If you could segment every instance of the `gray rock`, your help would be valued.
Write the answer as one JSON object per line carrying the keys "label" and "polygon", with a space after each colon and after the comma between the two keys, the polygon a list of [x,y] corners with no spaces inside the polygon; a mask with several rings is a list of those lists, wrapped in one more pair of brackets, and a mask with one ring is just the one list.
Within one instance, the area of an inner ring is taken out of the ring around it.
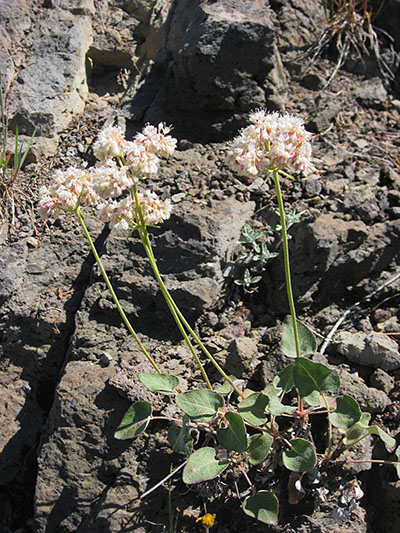
{"label": "gray rock", "polygon": [[237,377],[248,376],[252,374],[257,363],[258,357],[258,349],[257,344],[254,339],[247,337],[241,337],[234,340],[229,344],[228,349],[229,354],[225,363],[225,367],[227,371]]}
{"label": "gray rock", "polygon": [[348,395],[357,401],[361,410],[370,413],[382,413],[391,403],[390,399],[384,392],[373,387],[368,387],[362,378],[342,368],[340,370],[340,384],[339,395]]}
{"label": "gray rock", "polygon": [[395,383],[395,379],[382,369],[378,368],[373,373],[370,378],[371,386],[383,391],[388,395],[393,388]]}
{"label": "gray rock", "polygon": [[364,106],[380,110],[384,109],[387,102],[387,93],[382,82],[380,78],[376,77],[368,80],[363,81],[354,91],[356,99],[360,103]]}
{"label": "gray rock", "polygon": [[[12,116],[10,127],[14,129],[18,127],[19,132],[24,135],[31,136],[36,126],[38,139],[42,137],[46,140],[37,140],[32,148],[32,154],[36,154],[36,159],[54,153],[57,143],[46,142],[47,138],[51,140],[62,130],[66,128],[74,116],[83,111],[88,93],[86,78],[85,56],[92,40],[91,21],[85,16],[75,15],[69,10],[56,8],[46,10],[46,15],[30,36],[32,43],[25,68],[21,69],[10,92],[10,112]],[[18,22],[13,20],[13,25],[17,26]]]}
{"label": "gray rock", "polygon": [[[293,275],[295,296],[299,306],[307,307],[312,305],[315,310],[324,307],[326,303],[339,296],[348,287],[367,277],[377,275],[393,261],[398,261],[400,246],[400,225],[397,220],[386,223],[376,223],[368,226],[362,221],[344,220],[333,215],[323,213],[310,224],[302,223],[295,225],[291,231],[293,237],[290,245],[291,255],[297,259],[291,264]],[[276,290],[284,280],[284,269],[278,257],[272,264],[265,277],[268,288],[268,299],[271,307],[281,313],[283,309],[287,309],[286,296],[283,291]]]}
{"label": "gray rock", "polygon": [[[183,312],[197,318],[201,312],[210,309],[217,303],[224,280],[222,269],[225,259],[228,259],[239,238],[243,223],[251,217],[254,207],[254,202],[240,203],[232,197],[220,202],[215,202],[206,210],[204,206],[186,201],[178,203],[170,220],[165,223],[160,230],[154,230],[153,241],[157,254],[158,265],[167,287]],[[143,255],[143,249],[141,243],[135,240],[129,243],[130,253],[126,254],[126,239],[110,237],[108,247],[111,257],[104,257],[105,265],[112,275],[116,287],[123,302],[132,313],[148,317],[152,324],[157,318],[158,328],[165,324],[164,316],[166,311],[165,304],[147,260]],[[112,273],[115,269],[115,279]]]}
{"label": "gray rock", "polygon": [[400,354],[397,343],[386,335],[357,333],[343,331],[338,333],[335,338],[336,348],[338,352],[352,362],[360,365],[373,367],[388,371],[395,370],[400,368]]}
{"label": "gray rock", "polygon": [[0,306],[20,287],[22,280],[22,275],[25,269],[26,264],[27,250],[26,241],[15,242],[12,246],[3,249],[0,258]]}
{"label": "gray rock", "polygon": [[306,129],[312,132],[316,132],[320,133],[325,131],[329,128],[332,121],[337,115],[341,109],[341,105],[337,102],[333,100],[327,100],[321,97],[317,99],[317,104],[311,118],[306,125]]}
{"label": "gray rock", "polygon": [[0,484],[15,484],[17,479],[29,486],[32,469],[36,468],[36,449],[47,414],[52,404],[55,384],[58,380],[73,326],[73,315],[79,303],[82,286],[90,273],[84,259],[89,250],[81,247],[81,239],[71,231],[67,238],[62,231],[54,231],[51,236],[41,235],[41,245],[35,248],[28,248],[24,240],[1,252],[0,263],[4,260],[6,264],[0,264],[0,275],[2,279],[2,303],[0,315],[1,338],[0,359],[0,422],[3,429],[0,433],[0,447],[2,451],[0,463]]}
{"label": "gray rock", "polygon": [[[210,129],[215,138],[225,138],[236,132],[240,122],[248,111],[261,106],[276,108],[282,105],[287,83],[284,71],[276,44],[274,24],[274,12],[266,5],[247,0],[238,3],[231,0],[219,0],[209,3],[192,0],[178,0],[174,5],[174,9],[165,15],[166,2],[162,2],[161,18],[168,17],[168,23],[163,26],[164,36],[155,38],[150,27],[148,40],[140,50],[148,58],[151,53],[156,59],[150,71],[144,73],[137,92],[126,100],[123,110],[127,118],[135,121],[143,119],[152,122],[160,120],[173,121],[177,136],[192,139],[200,139],[201,131],[208,130],[208,140],[210,140]],[[155,56],[158,47],[164,50]]]}

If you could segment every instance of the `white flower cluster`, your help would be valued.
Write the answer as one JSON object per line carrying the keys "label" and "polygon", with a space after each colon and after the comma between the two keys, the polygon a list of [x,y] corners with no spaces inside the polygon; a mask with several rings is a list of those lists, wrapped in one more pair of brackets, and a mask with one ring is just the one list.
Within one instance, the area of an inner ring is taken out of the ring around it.
{"label": "white flower cluster", "polygon": [[176,147],[177,140],[169,135],[170,128],[160,123],[157,128],[151,125],[147,125],[142,132],[137,134],[133,141],[128,143],[126,158],[126,164],[132,174],[139,179],[156,174],[158,170],[159,161],[159,157],[167,157],[173,154]]}
{"label": "white flower cluster", "polygon": [[[121,196],[140,180],[158,172],[159,164],[159,157],[166,157],[172,154],[178,141],[169,135],[170,128],[160,123],[157,128],[148,124],[131,142],[127,142],[120,127],[106,127],[99,134],[94,146],[94,153],[100,163],[89,170],[82,170],[71,167],[64,171],[57,171],[53,183],[48,187],[43,187],[40,191],[39,213],[45,218],[59,215],[61,211],[73,211],[82,206],[94,205],[98,207],[102,220],[109,222],[110,228],[123,233],[128,233],[138,225],[137,210],[132,194],[121,199]],[[153,192],[147,191],[138,195],[145,225],[156,225],[169,218],[172,208],[170,200],[162,200]]]}
{"label": "white flower cluster", "polygon": [[[110,229],[122,235],[127,235],[136,227],[137,223],[136,204],[133,198],[130,196],[118,201],[111,201],[104,203],[99,206],[100,216],[103,221],[109,223]],[[146,190],[145,193],[139,193],[138,197],[141,209],[146,226],[153,226],[159,224],[170,217],[172,210],[172,205],[170,199],[162,200],[153,192]]]}
{"label": "white flower cluster", "polygon": [[90,170],[93,186],[98,194],[104,199],[115,198],[120,197],[124,191],[128,190],[132,184],[132,181],[127,174],[126,168],[117,165],[115,161],[109,158],[103,165],[92,167]]}
{"label": "white flower cluster", "polygon": [[107,126],[101,130],[93,147],[93,151],[97,160],[104,161],[116,157],[122,157],[126,151],[127,142],[120,127]]}
{"label": "white flower cluster", "polygon": [[244,129],[239,136],[230,143],[226,159],[227,164],[234,170],[242,175],[260,177],[265,178],[267,171],[285,169],[291,172],[298,172],[306,170],[311,164],[311,145],[308,140],[311,134],[305,130],[302,119],[289,115],[282,115],[276,112],[268,114],[263,109],[250,114],[251,125]]}
{"label": "white flower cluster", "polygon": [[95,205],[98,200],[98,196],[93,186],[91,176],[88,171],[73,167],[69,167],[66,171],[56,170],[53,181],[49,187],[41,187],[39,193],[40,197],[39,206],[39,213],[44,218],[51,216],[57,216],[63,211],[72,211],[80,205],[84,206]]}

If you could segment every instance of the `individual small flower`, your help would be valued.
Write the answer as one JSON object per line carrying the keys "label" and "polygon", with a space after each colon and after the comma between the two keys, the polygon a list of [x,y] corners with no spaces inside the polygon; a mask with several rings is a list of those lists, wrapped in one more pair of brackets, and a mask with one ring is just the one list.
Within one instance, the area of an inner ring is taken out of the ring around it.
{"label": "individual small flower", "polygon": [[119,127],[108,126],[102,129],[98,135],[96,142],[94,143],[93,150],[94,154],[97,159],[102,161],[116,157],[120,157],[125,154],[127,143],[121,128]]}
{"label": "individual small flower", "polygon": [[208,528],[213,526],[215,521],[216,515],[217,514],[213,514],[207,513],[206,514],[196,519],[196,523],[199,522],[201,522],[203,526],[207,527]]}
{"label": "individual small flower", "polygon": [[132,185],[132,180],[127,176],[126,167],[121,167],[113,160],[107,160],[104,165],[92,167],[90,170],[93,186],[96,191],[101,197],[105,199],[118,197]]}
{"label": "individual small flower", "polygon": [[157,129],[154,125],[147,124],[141,133],[137,134],[135,139],[138,143],[143,144],[148,151],[156,154],[160,157],[167,157],[173,154],[178,140],[167,134],[171,131],[171,128],[162,123],[159,123]]}
{"label": "individual small flower", "polygon": [[92,185],[90,173],[88,171],[73,167],[69,167],[66,171],[56,170],[53,181],[48,187],[42,187],[39,192],[40,197],[39,204],[39,213],[44,218],[51,216],[57,216],[63,211],[73,211],[80,206],[84,206],[95,205],[98,200],[98,196]]}
{"label": "individual small flower", "polygon": [[146,146],[136,141],[132,141],[127,143],[126,165],[129,170],[131,175],[139,179],[143,179],[155,174],[158,172],[159,164],[159,159],[156,154],[146,149]]}

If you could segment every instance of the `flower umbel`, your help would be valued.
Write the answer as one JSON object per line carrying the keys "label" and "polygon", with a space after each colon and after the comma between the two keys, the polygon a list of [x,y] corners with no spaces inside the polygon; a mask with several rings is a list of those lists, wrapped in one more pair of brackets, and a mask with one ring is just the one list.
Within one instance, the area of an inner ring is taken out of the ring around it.
{"label": "flower umbel", "polygon": [[149,124],[146,125],[142,132],[136,135],[135,140],[138,144],[143,144],[148,151],[156,154],[161,157],[167,157],[173,153],[177,144],[177,140],[169,135],[168,134],[172,129],[161,122],[157,128]]}
{"label": "flower umbel", "polygon": [[133,141],[127,144],[127,150],[126,163],[129,170],[132,175],[138,178],[144,179],[158,172],[159,157],[167,157],[173,153],[176,147],[177,140],[169,135],[170,128],[161,122],[157,128],[149,124],[141,132],[137,134]]}
{"label": "flower umbel", "polygon": [[115,127],[109,126],[101,130],[93,147],[94,154],[97,159],[103,161],[115,157],[120,157],[124,155],[126,150],[127,142],[120,127]]}
{"label": "flower umbel", "polygon": [[311,146],[308,140],[311,134],[305,130],[302,119],[291,115],[281,115],[277,112],[269,114],[262,110],[250,114],[251,125],[244,129],[239,136],[230,143],[226,159],[227,164],[241,175],[260,177],[265,178],[266,173],[275,170],[287,169],[288,171],[297,172],[303,171],[310,167],[311,151]]}
{"label": "flower umbel", "polygon": [[132,181],[128,176],[125,168],[117,165],[113,159],[105,161],[104,165],[92,167],[90,170],[93,186],[97,193],[104,199],[112,198],[116,198],[122,195],[123,192],[130,188]]}
{"label": "flower umbel", "polygon": [[[140,220],[137,220],[136,202],[130,195],[120,201],[114,200],[100,204],[99,207],[100,216],[102,220],[109,223],[110,229],[122,235],[129,235],[129,233],[140,225]],[[172,210],[172,205],[169,199],[162,200],[153,192],[147,190],[143,193],[138,193],[138,197],[145,225],[152,226],[159,224],[170,217]]]}
{"label": "flower umbel", "polygon": [[196,523],[199,522],[201,522],[203,526],[207,527],[208,528],[213,526],[215,521],[216,515],[217,514],[213,514],[207,513],[206,514],[196,519]]}
{"label": "flower umbel", "polygon": [[53,182],[47,187],[42,187],[39,192],[40,196],[39,207],[39,213],[44,218],[51,216],[57,216],[63,211],[74,211],[80,206],[96,205],[99,197],[93,187],[91,176],[88,171],[73,167],[69,167],[66,171],[58,170],[55,173]]}

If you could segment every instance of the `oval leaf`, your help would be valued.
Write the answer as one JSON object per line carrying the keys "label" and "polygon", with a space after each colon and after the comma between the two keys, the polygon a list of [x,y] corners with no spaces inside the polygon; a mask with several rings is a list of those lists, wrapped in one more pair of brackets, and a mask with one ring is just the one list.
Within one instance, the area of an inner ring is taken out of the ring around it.
{"label": "oval leaf", "polygon": [[[226,380],[224,380],[224,382],[215,388],[215,392],[216,392],[222,395],[226,395],[230,394],[233,390],[233,388],[230,383]],[[240,386],[244,381],[235,377],[235,376],[231,375],[229,377],[236,386]]]}
{"label": "oval leaf", "polygon": [[195,390],[180,394],[176,396],[176,404],[193,420],[200,422],[206,422],[211,420],[216,416],[218,409],[224,407],[224,401],[222,396],[213,391],[206,389],[202,390]]}
{"label": "oval leaf", "polygon": [[219,429],[217,432],[217,437],[220,445],[226,449],[235,451],[241,453],[245,451],[247,447],[247,439],[246,432],[243,420],[237,413],[229,412],[225,416],[228,423],[229,427],[225,429]]}
{"label": "oval leaf", "polygon": [[178,386],[179,382],[177,377],[165,374],[142,373],[138,375],[138,378],[144,386],[154,393],[159,392],[163,394],[174,394],[174,389]]}
{"label": "oval leaf", "polygon": [[286,391],[284,392],[288,392],[294,387],[293,372],[293,362],[286,367],[278,374],[277,378],[274,379],[275,385],[282,390]]}
{"label": "oval leaf", "polygon": [[371,434],[377,435],[384,443],[386,448],[389,452],[393,451],[396,445],[396,440],[378,426],[376,425],[371,425],[371,426],[367,428],[368,433]]}
{"label": "oval leaf", "polygon": [[336,393],[339,388],[340,384],[339,376],[335,370],[331,370],[323,364],[313,362],[304,358],[299,358],[292,363],[293,367],[293,377],[295,386],[298,394],[312,405],[316,405],[319,404],[319,396],[318,401],[316,404],[317,393],[326,392]]}
{"label": "oval leaf", "polygon": [[286,356],[294,358],[312,354],[315,353],[317,345],[314,335],[308,327],[296,320],[297,325],[300,354],[297,354],[294,334],[293,325],[293,321],[291,315],[287,315],[284,321],[284,325],[281,346],[283,352]]}
{"label": "oval leaf", "polygon": [[397,464],[394,465],[398,477],[400,480],[400,446],[398,446],[395,452],[395,456],[397,460]]}
{"label": "oval leaf", "polygon": [[226,469],[229,464],[229,461],[219,461],[215,459],[215,450],[210,447],[204,447],[194,452],[189,458],[184,468],[182,479],[187,484],[192,484],[197,483],[215,478]]}
{"label": "oval leaf", "polygon": [[265,432],[261,434],[256,434],[249,437],[248,442],[247,452],[249,456],[249,462],[253,465],[259,464],[265,460],[268,455],[271,446],[273,441],[273,437]]}
{"label": "oval leaf", "polygon": [[243,416],[244,420],[248,423],[256,426],[261,425],[265,423],[267,419],[265,412],[267,406],[269,401],[268,397],[262,393],[254,393],[244,399],[239,405],[237,411]]}
{"label": "oval leaf", "polygon": [[183,418],[181,429],[175,426],[171,426],[168,431],[168,439],[174,451],[181,454],[188,455],[191,453],[193,445],[193,441],[190,434],[190,429],[187,425],[189,421],[189,418],[186,414]]}
{"label": "oval leaf", "polygon": [[150,420],[152,409],[150,403],[146,402],[136,402],[128,409],[123,418],[114,435],[116,439],[123,440],[133,438],[145,431]]}
{"label": "oval leaf", "polygon": [[344,429],[348,429],[358,422],[361,418],[361,411],[356,401],[352,397],[348,396],[341,396],[336,399],[336,410],[330,416],[331,421],[334,426],[338,428]]}
{"label": "oval leaf", "polygon": [[310,442],[300,438],[290,440],[290,444],[292,445],[292,449],[283,452],[283,463],[287,469],[297,472],[304,472],[312,470],[316,463],[316,456],[314,446]]}
{"label": "oval leaf", "polygon": [[278,520],[278,510],[279,506],[277,497],[273,493],[265,491],[259,491],[256,495],[247,497],[243,503],[243,509],[244,513],[258,520],[263,523],[271,525],[276,525]]}

